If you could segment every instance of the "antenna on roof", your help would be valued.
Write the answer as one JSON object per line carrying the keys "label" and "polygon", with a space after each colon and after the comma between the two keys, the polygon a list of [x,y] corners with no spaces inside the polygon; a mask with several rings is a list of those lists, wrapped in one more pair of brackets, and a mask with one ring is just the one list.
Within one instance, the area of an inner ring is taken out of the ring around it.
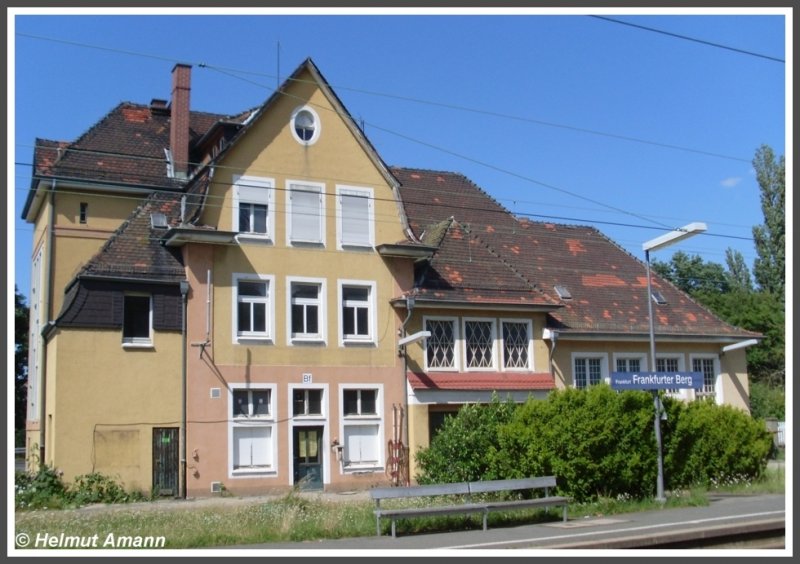
{"label": "antenna on roof", "polygon": [[277,48],[276,52],[277,62],[276,85],[277,90],[280,86],[280,42],[278,39],[277,44]]}

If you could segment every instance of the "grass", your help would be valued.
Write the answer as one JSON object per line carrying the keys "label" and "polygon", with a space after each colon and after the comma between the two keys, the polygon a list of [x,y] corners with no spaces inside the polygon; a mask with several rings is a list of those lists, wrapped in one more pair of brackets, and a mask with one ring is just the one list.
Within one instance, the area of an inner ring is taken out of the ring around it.
{"label": "grass", "polygon": [[[97,534],[102,541],[107,535],[145,537],[165,537],[165,549],[200,548],[278,542],[292,542],[375,535],[374,504],[369,501],[332,501],[290,493],[273,501],[240,506],[158,508],[154,506],[143,509],[119,505],[95,511],[81,510],[17,511],[15,515],[15,534],[24,533],[35,539],[38,534],[90,537]],[[721,484],[711,488],[668,493],[666,507],[704,506],[714,494],[759,494],[784,492],[785,471],[779,468],[768,470],[764,479],[755,483],[737,483]],[[619,499],[605,499],[583,504],[569,504],[569,519],[576,519],[650,510],[663,506],[654,500]],[[398,522],[398,534],[481,528],[481,521],[479,516],[407,519]],[[489,527],[497,527],[560,520],[560,509],[494,512],[489,519]]]}

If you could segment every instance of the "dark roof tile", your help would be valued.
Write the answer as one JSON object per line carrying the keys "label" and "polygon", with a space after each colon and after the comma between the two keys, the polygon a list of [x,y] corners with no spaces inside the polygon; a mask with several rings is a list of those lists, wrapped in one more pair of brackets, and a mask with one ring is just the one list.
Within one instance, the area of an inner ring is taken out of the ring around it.
{"label": "dark roof tile", "polygon": [[[401,196],[412,229],[418,237],[453,216],[462,229],[444,236],[431,264],[431,275],[423,278],[418,293],[446,301],[455,297],[488,304],[517,302],[556,303],[564,306],[549,313],[551,325],[570,332],[601,333],[649,333],[646,265],[593,227],[567,225],[518,219],[481,189],[460,174],[396,167],[391,170],[401,183]],[[652,304],[657,333],[699,336],[750,337],[760,335],[733,326],[725,322],[669,282],[653,273],[652,287],[661,291],[668,302],[664,305]],[[572,300],[561,300],[554,288],[557,284],[565,286],[572,295]]]}

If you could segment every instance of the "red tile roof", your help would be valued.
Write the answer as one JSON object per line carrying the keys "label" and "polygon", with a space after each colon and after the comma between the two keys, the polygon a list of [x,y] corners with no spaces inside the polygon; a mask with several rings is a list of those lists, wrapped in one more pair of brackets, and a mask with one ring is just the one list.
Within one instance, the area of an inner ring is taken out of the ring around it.
{"label": "red tile roof", "polygon": [[[170,112],[161,108],[124,102],[113,109],[74,142],[57,141],[37,139],[34,151],[34,169],[33,182],[45,178],[148,187],[154,189],[176,190],[182,188],[183,182],[168,177],[167,160],[165,149],[169,149]],[[234,119],[223,115],[192,111],[190,115],[190,144],[198,140],[217,123]],[[31,204],[34,193],[31,189],[25,205],[26,210]]]}
{"label": "red tile roof", "polygon": [[[551,326],[570,333],[649,334],[645,264],[612,241],[594,227],[556,224],[518,219],[481,189],[460,174],[398,167],[391,170],[401,183],[400,191],[409,222],[416,235],[424,238],[427,229],[441,229],[441,221],[447,218],[460,228],[445,235],[428,272],[424,275],[417,291],[420,295],[438,297],[445,301],[451,296],[468,295],[470,300],[486,304],[510,303],[508,297],[513,294],[522,304],[527,300],[541,304],[555,303],[563,306],[549,313]],[[733,326],[723,321],[672,284],[653,273],[652,287],[661,291],[667,301],[666,305],[653,304],[656,333],[698,337],[747,338],[760,335]],[[563,285],[571,292],[572,300],[562,300],[555,291],[555,285]],[[517,296],[529,288],[530,297]],[[485,291],[477,292],[471,289],[475,284]]]}

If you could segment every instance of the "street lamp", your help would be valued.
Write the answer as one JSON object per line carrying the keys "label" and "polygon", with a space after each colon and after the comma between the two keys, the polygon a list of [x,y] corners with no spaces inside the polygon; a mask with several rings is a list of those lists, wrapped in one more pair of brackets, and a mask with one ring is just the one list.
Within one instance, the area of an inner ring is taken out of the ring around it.
{"label": "street lamp", "polygon": [[[659,250],[707,230],[706,224],[701,222],[693,222],[681,228],[676,229],[642,244],[645,252],[647,279],[647,295],[649,326],[650,356],[650,372],[656,372],[654,324],[653,314],[650,265],[650,251]],[[660,502],[665,502],[661,429],[660,424],[661,407],[658,390],[653,390],[655,413],[654,424],[657,447],[658,465],[656,500]]]}

